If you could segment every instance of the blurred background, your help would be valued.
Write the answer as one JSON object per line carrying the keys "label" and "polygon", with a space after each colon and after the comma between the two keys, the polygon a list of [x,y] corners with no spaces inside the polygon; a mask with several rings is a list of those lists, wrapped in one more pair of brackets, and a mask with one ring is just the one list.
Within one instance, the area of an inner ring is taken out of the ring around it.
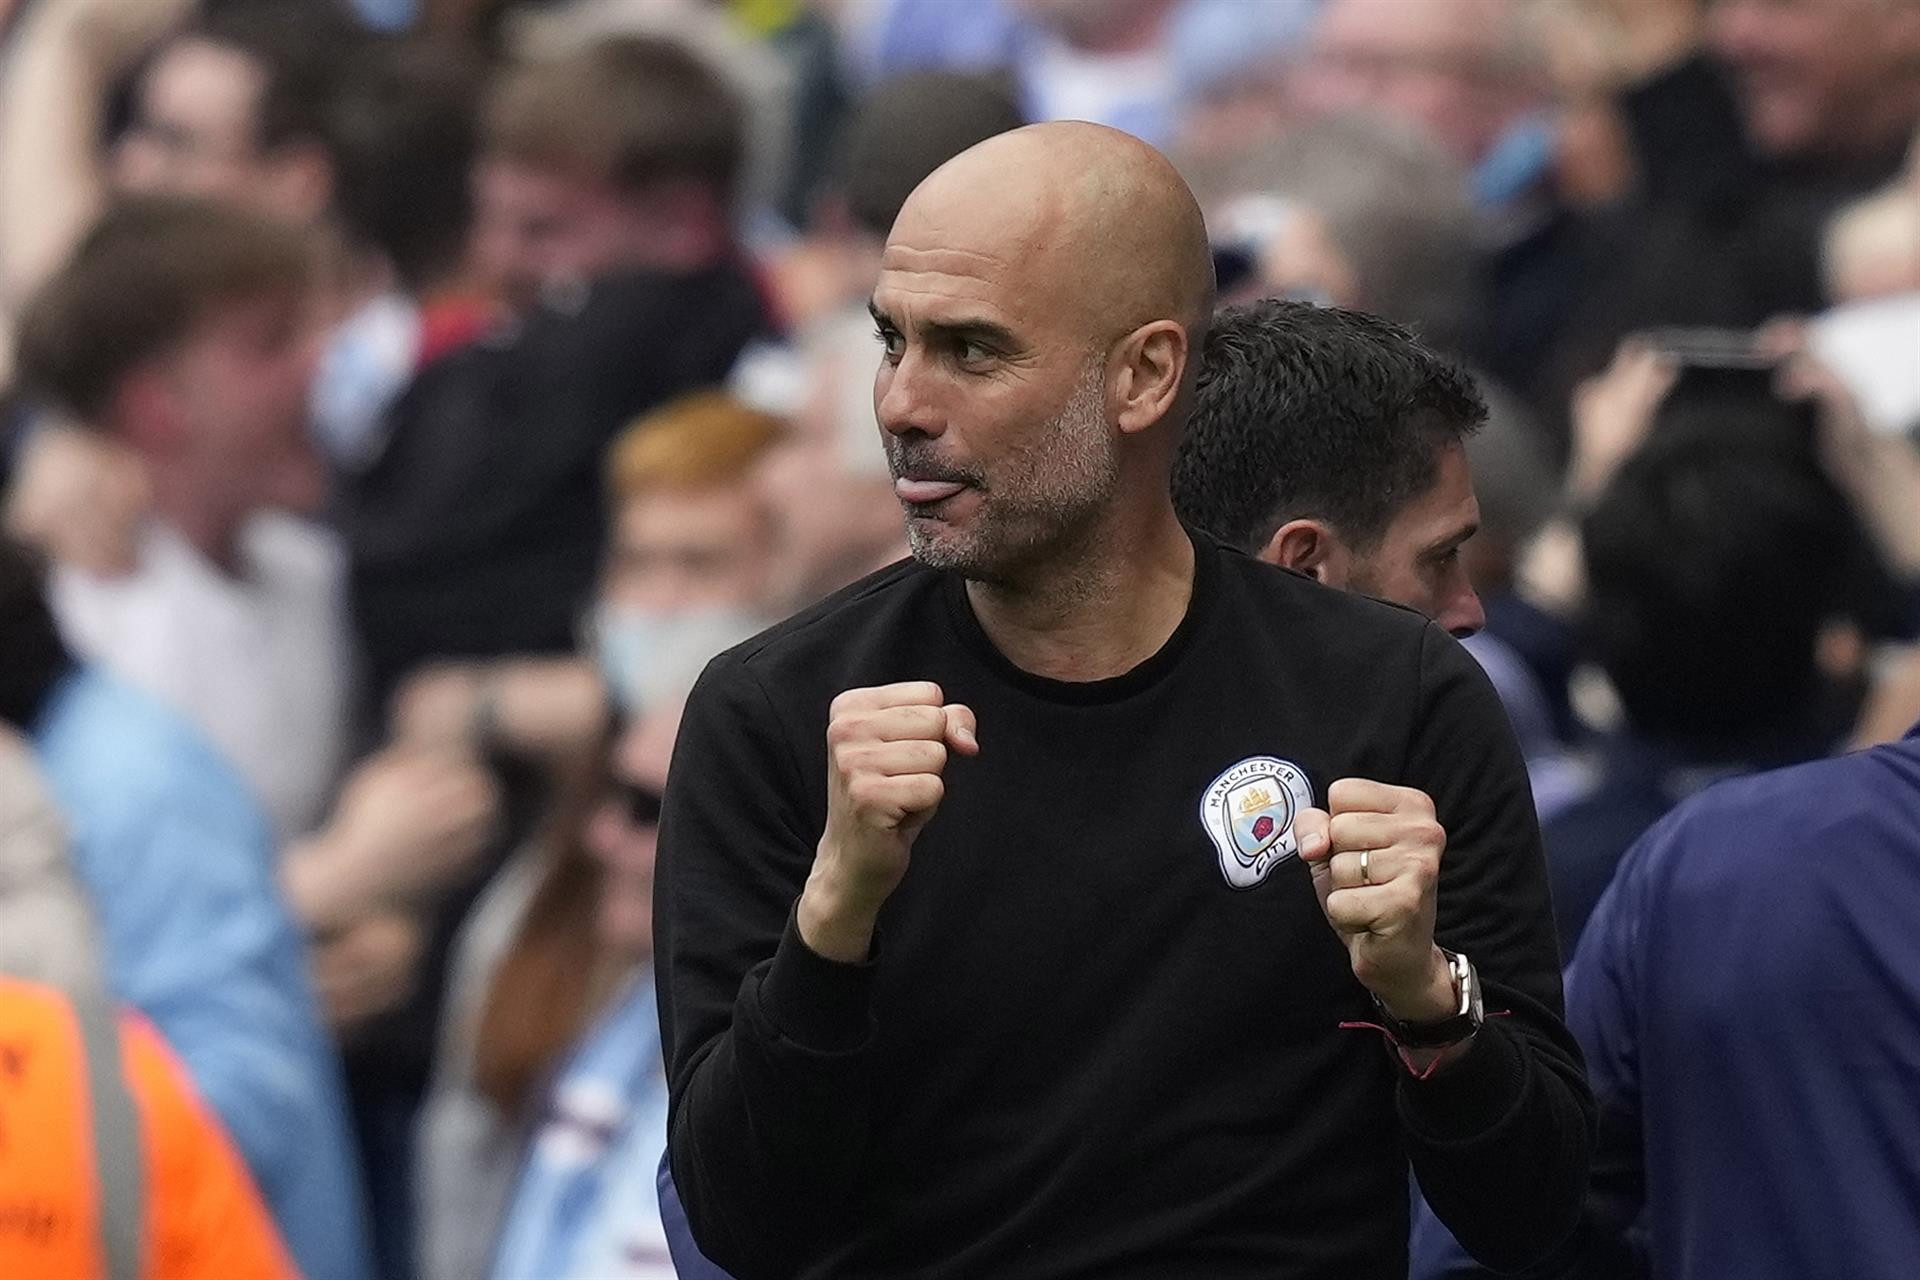
{"label": "blurred background", "polygon": [[[1384,314],[1475,372],[1494,412],[1470,447],[1483,523],[1465,555],[1487,619],[1475,640],[1527,746],[1551,860],[1589,886],[1560,922],[1567,950],[1623,849],[1678,800],[1714,779],[1900,736],[1920,701],[1920,31],[1916,0],[0,0],[0,715],[67,835],[58,878],[85,917],[31,959],[92,972],[157,1025],[237,1147],[298,1267],[315,1279],[672,1275],[653,1187],[665,1114],[649,978],[652,845],[680,701],[712,654],[905,553],[870,396],[879,350],[865,306],[890,221],[915,183],[958,150],[1027,121],[1088,118],[1138,134],[1174,158],[1207,211],[1223,302],[1286,297]],[[586,1177],[602,1209],[569,1209]]]}

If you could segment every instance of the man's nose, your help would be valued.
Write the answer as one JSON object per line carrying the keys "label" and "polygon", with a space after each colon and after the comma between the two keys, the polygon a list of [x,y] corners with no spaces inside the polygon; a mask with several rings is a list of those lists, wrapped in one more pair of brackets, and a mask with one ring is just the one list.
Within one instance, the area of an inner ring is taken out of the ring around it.
{"label": "man's nose", "polygon": [[944,425],[930,394],[932,373],[925,359],[910,349],[896,364],[882,363],[876,377],[875,394],[876,417],[882,429],[895,437],[917,432],[931,437],[941,434]]}
{"label": "man's nose", "polygon": [[1460,590],[1453,595],[1438,620],[1454,637],[1463,639],[1475,634],[1485,627],[1486,618],[1483,605],[1476,591],[1471,584],[1463,580]]}

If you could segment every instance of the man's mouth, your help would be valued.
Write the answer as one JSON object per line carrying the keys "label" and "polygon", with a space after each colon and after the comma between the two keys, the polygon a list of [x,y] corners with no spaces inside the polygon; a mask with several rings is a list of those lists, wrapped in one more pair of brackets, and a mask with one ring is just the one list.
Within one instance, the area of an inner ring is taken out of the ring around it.
{"label": "man's mouth", "polygon": [[901,502],[911,505],[928,505],[940,502],[957,495],[967,487],[964,483],[952,480],[922,479],[900,477],[895,480],[894,485],[896,496]]}

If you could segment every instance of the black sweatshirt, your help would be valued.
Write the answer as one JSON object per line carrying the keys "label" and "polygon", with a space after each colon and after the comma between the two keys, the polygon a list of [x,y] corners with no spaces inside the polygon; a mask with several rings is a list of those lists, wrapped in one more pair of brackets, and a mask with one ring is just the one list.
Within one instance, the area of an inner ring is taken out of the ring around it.
{"label": "black sweatshirt", "polygon": [[[1120,678],[1076,685],[1038,678],[1013,666],[980,630],[958,580],[905,561],[714,660],[689,702],[668,787],[656,888],[656,958],[671,1095],[670,1163],[699,1245],[742,1280],[782,1277],[1164,1277],[1175,1280],[1405,1277],[1409,1156],[1432,1205],[1470,1251],[1497,1267],[1531,1262],[1572,1230],[1586,1181],[1592,1108],[1576,1046],[1563,1025],[1555,934],[1527,776],[1501,705],[1477,665],[1449,636],[1410,611],[1334,591],[1200,540],[1189,614],[1160,652]],[[1329,782],[1350,775],[1417,787],[1431,794],[1450,839],[1441,874],[1438,940],[1475,962],[1491,1017],[1466,1056],[1424,1083],[1409,1077],[1375,1032],[1339,1028],[1374,1013],[1297,857],[1248,860],[1262,843],[1286,851],[1288,780],[1300,774],[1322,807]],[[882,915],[869,964],[830,963],[801,944],[791,918],[825,822],[828,704],[841,690],[929,678],[977,713],[980,755],[948,764],[946,796]],[[1202,824],[1204,799],[1224,786],[1236,812],[1248,797],[1228,771],[1250,766],[1267,809],[1217,841]]]}

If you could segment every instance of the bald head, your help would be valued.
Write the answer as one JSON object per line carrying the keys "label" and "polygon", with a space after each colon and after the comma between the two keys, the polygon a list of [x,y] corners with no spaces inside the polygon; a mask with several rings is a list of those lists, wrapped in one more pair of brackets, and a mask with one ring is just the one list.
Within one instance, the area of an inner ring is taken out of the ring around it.
{"label": "bald head", "polygon": [[932,174],[909,198],[893,228],[888,249],[965,252],[1006,262],[1027,289],[1070,306],[1087,326],[1089,339],[1102,344],[1155,319],[1180,323],[1196,346],[1212,309],[1215,282],[1202,212],[1182,177],[1162,154],[1133,135],[1081,121],[1038,124],[999,135],[960,154]]}
{"label": "bald head", "polygon": [[1203,220],[1191,193],[1163,156],[1127,134],[1087,124],[1048,124],[1005,133],[964,152],[927,178],[906,201],[888,238],[871,307],[886,351],[875,381],[875,404],[914,552],[923,562],[983,580],[1012,583],[1053,558],[1079,556],[1123,522],[1178,534],[1167,479],[1194,389],[1199,346],[1212,308],[1213,279]]}

